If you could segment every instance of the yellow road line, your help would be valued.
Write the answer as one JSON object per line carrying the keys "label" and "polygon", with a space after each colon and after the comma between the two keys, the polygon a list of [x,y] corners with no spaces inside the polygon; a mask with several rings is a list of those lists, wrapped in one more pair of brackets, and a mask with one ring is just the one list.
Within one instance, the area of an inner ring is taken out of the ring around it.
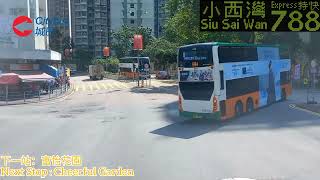
{"label": "yellow road line", "polygon": [[93,91],[93,87],[91,83],[89,85],[90,91]]}
{"label": "yellow road line", "polygon": [[104,83],[102,83],[103,88],[106,90],[108,89],[107,85]]}
{"label": "yellow road line", "polygon": [[118,88],[122,89],[122,88],[119,84],[121,83],[114,83],[114,85]]}
{"label": "yellow road line", "polygon": [[86,91],[86,87],[84,83],[82,83],[82,91]]}
{"label": "yellow road line", "polygon": [[78,92],[80,88],[80,84],[76,84],[75,87],[75,91]]}
{"label": "yellow road line", "polygon": [[99,85],[101,83],[95,82],[96,86],[96,89],[99,90],[101,89]]}
{"label": "yellow road line", "polygon": [[128,88],[128,86],[124,83],[118,83],[124,88]]}
{"label": "yellow road line", "polygon": [[110,83],[106,83],[108,87],[110,87],[112,89],[115,87]]}

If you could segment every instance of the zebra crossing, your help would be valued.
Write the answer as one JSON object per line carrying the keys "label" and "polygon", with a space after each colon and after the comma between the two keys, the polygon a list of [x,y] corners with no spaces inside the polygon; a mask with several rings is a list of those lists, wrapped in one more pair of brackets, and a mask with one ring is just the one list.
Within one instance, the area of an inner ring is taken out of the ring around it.
{"label": "zebra crossing", "polygon": [[128,83],[116,82],[110,82],[98,81],[96,82],[74,82],[72,85],[75,92],[86,92],[104,90],[114,90],[127,89],[133,87],[133,85]]}

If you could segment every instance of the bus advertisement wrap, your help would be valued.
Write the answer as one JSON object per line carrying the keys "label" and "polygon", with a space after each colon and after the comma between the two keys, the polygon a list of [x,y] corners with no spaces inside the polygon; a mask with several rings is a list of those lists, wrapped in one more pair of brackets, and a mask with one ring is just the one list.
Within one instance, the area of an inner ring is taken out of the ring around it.
{"label": "bus advertisement wrap", "polygon": [[188,71],[188,70],[181,71],[180,74],[180,81],[212,81],[213,79],[213,70],[210,68],[196,68],[198,69],[193,69]]}

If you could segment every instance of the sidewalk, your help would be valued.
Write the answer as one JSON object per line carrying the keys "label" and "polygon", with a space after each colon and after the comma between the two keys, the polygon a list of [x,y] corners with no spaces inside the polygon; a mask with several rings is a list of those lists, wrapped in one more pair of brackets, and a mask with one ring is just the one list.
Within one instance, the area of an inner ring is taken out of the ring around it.
{"label": "sidewalk", "polygon": [[[297,90],[295,89],[292,94],[288,99],[293,101],[296,106],[300,108],[320,114],[320,90],[310,90],[308,96],[308,91],[305,89],[302,90],[302,89]],[[307,104],[307,100],[309,97],[309,101],[313,101],[313,100],[317,102],[317,104]]]}
{"label": "sidewalk", "polygon": [[0,96],[0,106],[12,105],[27,104],[34,103],[45,102],[54,100],[59,99],[71,94],[74,90],[72,86],[70,88],[64,87],[66,89],[61,88],[53,90],[53,92],[51,93],[47,93],[43,91],[41,91],[39,95],[39,93],[25,95],[21,94],[19,94],[14,97],[9,97],[7,101],[3,96]]}

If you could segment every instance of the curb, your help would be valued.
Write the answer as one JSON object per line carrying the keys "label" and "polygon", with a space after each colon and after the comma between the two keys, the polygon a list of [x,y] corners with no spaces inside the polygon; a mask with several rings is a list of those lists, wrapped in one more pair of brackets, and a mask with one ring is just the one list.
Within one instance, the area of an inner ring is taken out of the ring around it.
{"label": "curb", "polygon": [[303,108],[299,107],[295,104],[290,104],[289,107],[293,109],[295,109],[309,113],[313,115],[318,116],[320,117],[320,113],[316,112]]}

